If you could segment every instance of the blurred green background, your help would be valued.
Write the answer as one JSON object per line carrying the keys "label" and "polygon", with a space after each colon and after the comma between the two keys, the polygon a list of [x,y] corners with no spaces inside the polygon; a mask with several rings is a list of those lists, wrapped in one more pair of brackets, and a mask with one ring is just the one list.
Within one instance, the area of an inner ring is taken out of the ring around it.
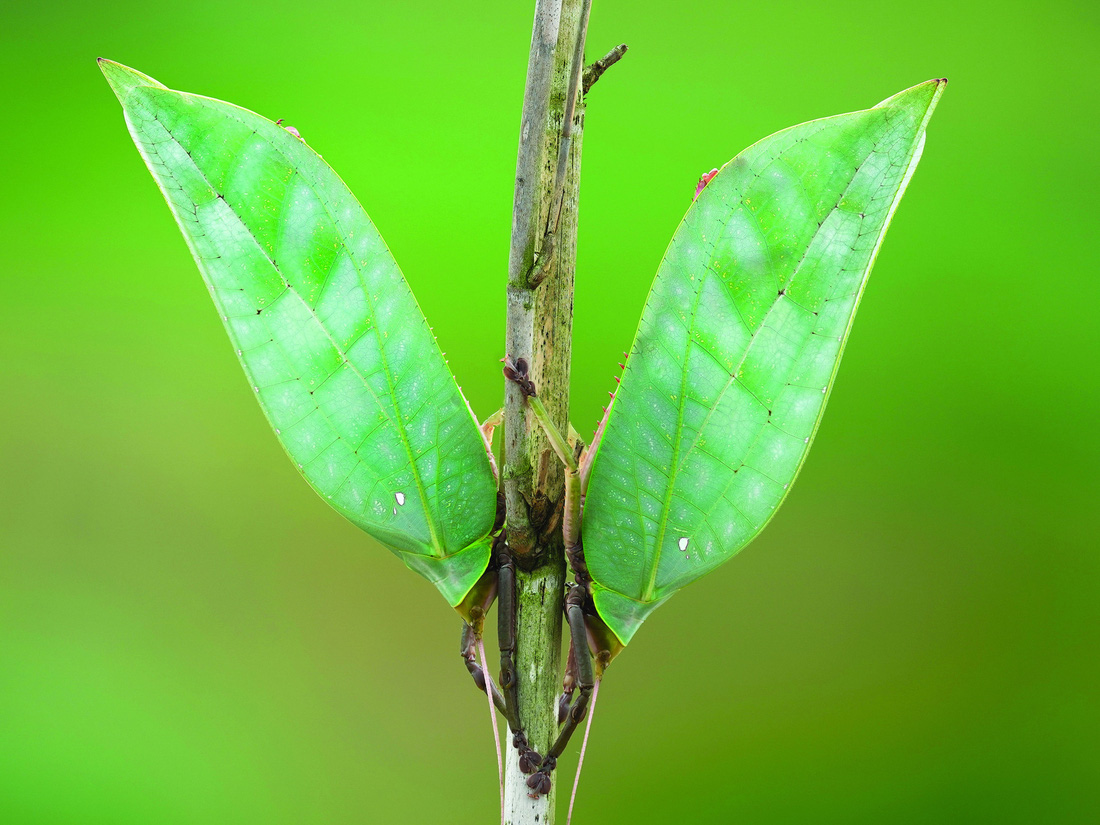
{"label": "blurred green background", "polygon": [[[866,107],[928,77],[950,77],[921,164],[879,257],[817,445],[783,513],[745,553],[659,610],[610,672],[600,702],[575,817],[578,823],[1080,823],[1100,821],[1100,573],[1095,474],[1098,463],[1097,67],[1100,6],[1083,2],[648,3],[598,0],[592,13],[589,59],[624,41],[632,51],[590,94],[584,148],[572,417],[583,433],[593,428],[664,248],[701,174],[765,135],[802,120]],[[396,254],[477,412],[498,408],[510,199],[533,3],[357,2],[17,3],[0,10],[3,166],[0,361],[5,397],[0,406],[0,823],[492,823],[496,816],[495,768],[484,705],[457,658],[459,622],[434,589],[326,507],[294,472],[254,402],[186,247],[125,129],[120,108],[93,60],[106,55],[175,87],[232,101],[294,125],[355,190]]]}

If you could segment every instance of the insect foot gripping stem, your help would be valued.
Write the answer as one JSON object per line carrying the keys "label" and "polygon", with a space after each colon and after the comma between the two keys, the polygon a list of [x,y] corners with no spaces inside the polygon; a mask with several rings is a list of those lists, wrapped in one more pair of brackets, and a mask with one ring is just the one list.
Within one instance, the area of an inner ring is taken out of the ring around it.
{"label": "insect foot gripping stem", "polygon": [[[576,475],[579,470],[573,448],[550,419],[548,411],[537,396],[535,385],[529,376],[527,363],[522,357],[513,361],[509,355],[502,359],[505,365],[503,371],[506,378],[516,384],[526,399],[529,408],[534,414],[554,452],[565,466],[567,477],[571,474]],[[579,508],[579,481],[574,485],[577,493],[573,498]],[[573,519],[573,523],[579,526],[579,511]],[[569,484],[567,480],[566,500],[569,501]]]}
{"label": "insect foot gripping stem", "polygon": [[529,747],[528,741],[525,734],[521,731],[516,731],[513,735],[512,743],[519,753],[518,765],[521,771],[525,774],[531,774],[536,770],[543,760],[540,754],[536,751]]}
{"label": "insect foot gripping stem", "polygon": [[530,775],[526,781],[527,786],[531,791],[530,795],[534,797],[549,794],[552,788],[551,774],[556,767],[557,761],[556,757],[547,756],[537,771]]}
{"label": "insect foot gripping stem", "polygon": [[524,395],[529,398],[534,397],[536,393],[535,387],[529,376],[529,368],[525,359],[521,358],[514,360],[507,355],[501,360],[504,364],[503,371],[506,378],[516,383]]}

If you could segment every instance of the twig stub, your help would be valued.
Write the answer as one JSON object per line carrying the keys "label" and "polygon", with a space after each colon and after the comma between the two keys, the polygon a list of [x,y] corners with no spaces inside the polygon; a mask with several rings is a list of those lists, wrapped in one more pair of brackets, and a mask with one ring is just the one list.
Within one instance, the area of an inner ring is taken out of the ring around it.
{"label": "twig stub", "polygon": [[622,59],[628,49],[627,44],[621,44],[611,50],[603,57],[586,67],[583,74],[582,89],[582,94],[587,94],[590,89],[599,79],[607,69]]}

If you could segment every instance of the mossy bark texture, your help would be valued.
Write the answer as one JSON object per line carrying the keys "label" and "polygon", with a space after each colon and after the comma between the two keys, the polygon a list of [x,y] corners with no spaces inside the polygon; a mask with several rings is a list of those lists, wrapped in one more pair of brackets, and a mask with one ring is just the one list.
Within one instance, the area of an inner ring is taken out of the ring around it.
{"label": "mossy bark texture", "polygon": [[[508,284],[507,355],[527,360],[533,381],[557,428],[567,432],[579,174],[584,101],[577,101],[560,218],[551,215],[559,145],[582,9],[580,0],[537,1],[520,136]],[[556,699],[561,689],[562,604],[566,571],[557,509],[563,500],[563,470],[517,388],[509,382],[506,391],[504,478],[508,515],[508,537],[517,561],[516,665],[520,716],[532,748],[545,754],[557,733]],[[553,825],[559,777],[555,775],[554,792],[532,800],[509,737],[505,779],[505,822],[511,825]],[[556,222],[551,263],[540,283],[532,286],[531,277],[540,261],[545,261],[544,238]]]}

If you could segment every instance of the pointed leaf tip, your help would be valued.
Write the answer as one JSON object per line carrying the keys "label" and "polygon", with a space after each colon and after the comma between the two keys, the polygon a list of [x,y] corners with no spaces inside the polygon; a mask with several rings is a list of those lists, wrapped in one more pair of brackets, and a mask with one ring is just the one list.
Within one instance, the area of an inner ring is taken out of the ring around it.
{"label": "pointed leaf tip", "polygon": [[97,63],[111,87],[120,101],[124,103],[130,91],[137,87],[148,86],[162,89],[166,87],[154,79],[138,71],[108,59],[101,57],[97,59]]}
{"label": "pointed leaf tip", "polygon": [[936,78],[921,83],[900,92],[884,100],[874,108],[896,107],[907,108],[915,112],[923,111],[923,119],[925,123],[935,108],[947,82],[946,78]]}

